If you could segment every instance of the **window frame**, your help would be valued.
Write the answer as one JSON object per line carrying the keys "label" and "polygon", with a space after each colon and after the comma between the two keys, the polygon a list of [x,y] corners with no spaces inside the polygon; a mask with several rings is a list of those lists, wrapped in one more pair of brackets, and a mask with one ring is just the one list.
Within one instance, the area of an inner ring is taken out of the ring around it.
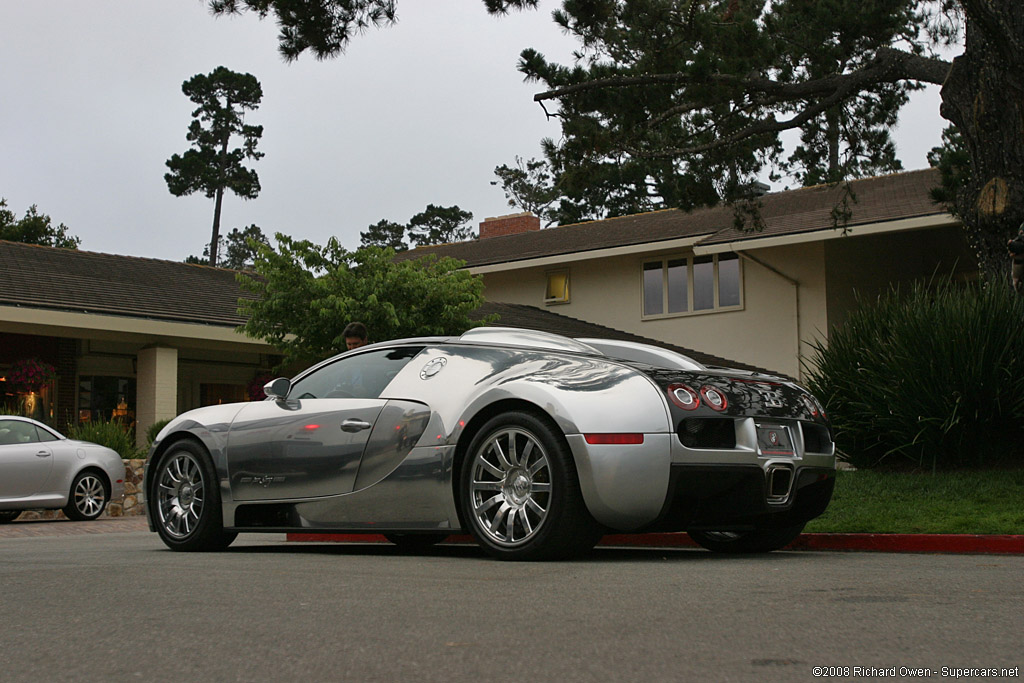
{"label": "window frame", "polygon": [[[549,306],[554,305],[567,304],[571,302],[571,277],[569,268],[558,268],[556,269],[550,269],[545,271],[545,292],[544,303]],[[564,297],[548,297],[551,283],[551,277],[557,275],[564,275],[565,280]]]}
{"label": "window frame", "polygon": [[[709,314],[742,310],[745,308],[743,259],[738,252],[724,252],[697,256],[693,252],[684,254],[670,254],[655,258],[646,258],[641,261],[639,269],[641,321]],[[698,310],[694,310],[695,296],[695,258],[712,257],[713,270],[712,279],[713,286],[712,307]],[[684,261],[686,265],[687,307],[685,311],[669,312],[669,264]],[[737,262],[737,284],[739,303],[725,306],[720,304],[721,289],[719,264],[721,256],[734,257]],[[645,273],[656,268],[648,268],[652,264],[660,264],[661,278],[661,310],[657,313],[647,313],[646,309],[647,297]]]}

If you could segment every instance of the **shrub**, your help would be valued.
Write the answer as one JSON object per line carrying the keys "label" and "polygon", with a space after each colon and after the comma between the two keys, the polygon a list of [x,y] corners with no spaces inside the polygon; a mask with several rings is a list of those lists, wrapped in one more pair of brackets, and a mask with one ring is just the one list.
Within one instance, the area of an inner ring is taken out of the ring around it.
{"label": "shrub", "polygon": [[72,439],[91,442],[107,447],[119,453],[122,459],[144,458],[146,453],[135,445],[134,429],[125,430],[121,424],[99,420],[72,426],[69,430],[68,436]]}
{"label": "shrub", "polygon": [[147,430],[147,448],[152,445],[160,431],[165,426],[172,420],[170,419],[165,419],[154,422]]}
{"label": "shrub", "polygon": [[832,331],[827,348],[819,342],[808,366],[810,389],[823,401],[836,432],[837,444],[843,457],[858,468],[886,467],[899,469],[977,467],[1021,461],[1024,438],[1024,299],[1006,286],[995,284],[965,287],[946,282],[937,286],[913,285],[908,292],[891,291],[869,306],[863,303],[844,325]]}

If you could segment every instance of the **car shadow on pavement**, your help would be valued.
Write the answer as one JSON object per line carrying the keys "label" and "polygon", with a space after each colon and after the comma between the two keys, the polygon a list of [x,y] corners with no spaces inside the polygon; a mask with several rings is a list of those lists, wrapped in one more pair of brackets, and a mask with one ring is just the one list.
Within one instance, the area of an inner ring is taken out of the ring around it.
{"label": "car shadow on pavement", "polygon": [[[390,544],[380,543],[347,543],[285,542],[273,544],[246,545],[244,539],[239,539],[224,552],[232,554],[287,554],[386,557],[415,557],[492,559],[478,546],[467,544],[443,544],[424,550],[410,551]],[[794,559],[796,553],[783,551],[759,554],[742,555],[715,553],[699,548],[648,548],[626,547],[598,547],[589,553],[567,561],[576,563],[597,562],[722,561],[734,562],[754,558],[762,562],[783,562]]]}

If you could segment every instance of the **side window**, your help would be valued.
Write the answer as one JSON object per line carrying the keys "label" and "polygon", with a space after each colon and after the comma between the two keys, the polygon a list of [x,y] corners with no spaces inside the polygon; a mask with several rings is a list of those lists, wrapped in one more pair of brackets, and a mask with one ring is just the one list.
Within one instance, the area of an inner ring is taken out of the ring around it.
{"label": "side window", "polygon": [[298,381],[292,388],[288,398],[302,399],[323,398],[377,398],[391,381],[408,362],[422,351],[424,347],[418,346],[372,351],[344,358],[323,367]]}
{"label": "side window", "polygon": [[38,437],[35,426],[30,423],[14,420],[0,420],[0,446],[7,445],[21,444],[38,442]]}
{"label": "side window", "polygon": [[58,437],[54,435],[47,430],[39,427],[35,427],[39,442],[49,442],[58,440]]}

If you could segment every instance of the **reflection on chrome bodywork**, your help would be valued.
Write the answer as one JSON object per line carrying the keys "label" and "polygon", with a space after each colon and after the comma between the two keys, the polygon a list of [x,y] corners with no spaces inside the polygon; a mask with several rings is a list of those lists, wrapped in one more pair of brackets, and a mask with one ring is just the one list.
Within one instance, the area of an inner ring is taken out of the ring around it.
{"label": "reflection on chrome bodywork", "polygon": [[[629,531],[669,527],[686,529],[687,513],[708,529],[720,519],[729,529],[747,525],[803,521],[819,513],[831,492],[816,484],[835,473],[835,447],[830,426],[813,397],[787,379],[701,366],[668,350],[627,342],[583,342],[524,330],[474,330],[458,338],[428,338],[369,345],[324,361],[295,379],[288,397],[260,402],[201,408],[174,419],[159,435],[150,456],[157,460],[176,439],[191,439],[203,445],[219,478],[224,526],[236,530],[459,531],[460,469],[479,430],[496,416],[527,413],[541,420],[568,450],[589,516],[610,530]],[[701,501],[699,514],[682,510],[682,498],[702,495],[695,473],[721,483],[721,491],[755,491],[751,514],[738,521],[733,511],[718,512]],[[500,466],[469,488],[511,490]],[[693,404],[673,402],[671,388],[686,385]],[[817,501],[800,508],[802,490],[816,490]],[[147,473],[146,491],[154,486]],[[612,357],[618,349],[626,358]]]}

